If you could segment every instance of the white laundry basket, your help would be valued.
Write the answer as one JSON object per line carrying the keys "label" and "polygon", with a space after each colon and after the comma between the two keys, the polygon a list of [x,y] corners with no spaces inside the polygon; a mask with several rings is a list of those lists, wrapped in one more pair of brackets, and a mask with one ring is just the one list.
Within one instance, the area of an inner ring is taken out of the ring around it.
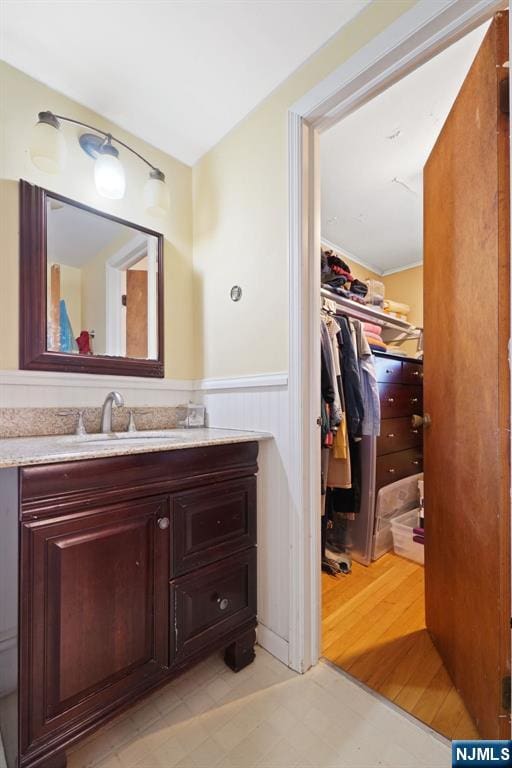
{"label": "white laundry basket", "polygon": [[414,561],[420,564],[424,565],[424,545],[413,540],[413,529],[419,527],[419,509],[413,509],[391,520],[392,533],[393,539],[393,547],[396,554]]}

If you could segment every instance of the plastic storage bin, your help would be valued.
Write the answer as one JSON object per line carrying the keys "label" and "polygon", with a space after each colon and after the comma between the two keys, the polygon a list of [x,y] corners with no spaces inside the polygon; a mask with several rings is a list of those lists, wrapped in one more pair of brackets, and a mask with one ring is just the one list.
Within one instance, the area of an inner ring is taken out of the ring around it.
{"label": "plastic storage bin", "polygon": [[419,527],[419,509],[414,509],[391,520],[391,524],[393,540],[393,547],[396,554],[414,561],[420,564],[424,565],[424,545],[418,542],[413,541],[413,528]]}

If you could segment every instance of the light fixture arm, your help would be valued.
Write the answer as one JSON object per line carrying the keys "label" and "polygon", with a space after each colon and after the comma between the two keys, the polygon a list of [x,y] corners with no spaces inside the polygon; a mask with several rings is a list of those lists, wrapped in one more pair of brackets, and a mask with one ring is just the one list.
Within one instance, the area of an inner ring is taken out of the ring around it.
{"label": "light fixture arm", "polygon": [[58,120],[60,120],[78,125],[92,130],[104,136],[107,141],[113,141],[122,146],[136,156],[152,169],[152,175],[162,181],[164,181],[165,177],[161,170],[151,163],[139,153],[121,140],[109,133],[101,129],[81,121],[61,115],[55,114],[49,111],[44,111],[39,113],[39,121],[58,127]]}

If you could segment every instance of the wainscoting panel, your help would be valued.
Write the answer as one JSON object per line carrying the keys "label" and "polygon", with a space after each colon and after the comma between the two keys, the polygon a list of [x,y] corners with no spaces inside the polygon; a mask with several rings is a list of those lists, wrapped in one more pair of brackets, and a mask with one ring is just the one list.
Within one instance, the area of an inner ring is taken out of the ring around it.
{"label": "wainscoting panel", "polygon": [[[288,641],[289,621],[289,521],[290,499],[287,474],[289,421],[288,404],[288,390],[286,386],[265,386],[253,388],[207,391],[196,394],[196,399],[206,404],[209,426],[214,427],[269,431],[275,439],[260,443],[258,488],[258,619],[262,626],[259,636],[260,643],[267,648],[266,638],[274,638],[267,649],[287,662],[284,643]],[[276,636],[284,642],[274,642]]]}
{"label": "wainscoting panel", "polygon": [[194,382],[184,380],[156,379],[108,376],[102,375],[4,370],[0,372],[0,407],[64,407],[62,408],[101,406],[107,393],[112,390],[119,390],[125,397],[126,406],[173,406],[187,403],[194,387]]}

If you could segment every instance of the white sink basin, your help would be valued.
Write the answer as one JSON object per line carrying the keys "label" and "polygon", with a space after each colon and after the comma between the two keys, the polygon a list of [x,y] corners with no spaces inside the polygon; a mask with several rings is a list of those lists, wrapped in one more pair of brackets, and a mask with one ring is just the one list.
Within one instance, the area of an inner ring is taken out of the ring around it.
{"label": "white sink basin", "polygon": [[131,444],[140,444],[152,441],[172,442],[181,441],[190,437],[187,430],[147,430],[149,431],[131,432],[116,432],[105,434],[101,433],[81,435],[67,436],[62,439],[66,442],[81,445],[105,445],[123,442]]}

